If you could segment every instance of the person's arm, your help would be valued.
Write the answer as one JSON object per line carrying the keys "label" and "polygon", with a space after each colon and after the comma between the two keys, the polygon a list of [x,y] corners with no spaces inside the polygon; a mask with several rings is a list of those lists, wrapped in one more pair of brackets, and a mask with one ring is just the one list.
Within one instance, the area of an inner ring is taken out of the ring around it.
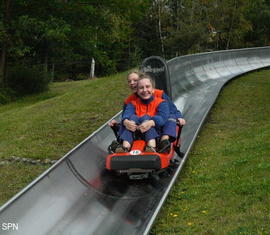
{"label": "person's arm", "polygon": [[124,113],[126,109],[127,104],[124,103],[122,107],[122,115],[121,115],[123,119],[123,117]]}
{"label": "person's arm", "polygon": [[122,109],[123,110],[122,115],[123,117],[123,112],[125,111],[126,107],[130,102],[131,104],[131,101],[135,99],[137,97],[136,93],[134,93],[130,95],[124,102]]}
{"label": "person's arm", "polygon": [[152,119],[155,123],[155,127],[156,126],[160,127],[164,125],[167,120],[168,120],[170,112],[169,110],[169,106],[167,101],[164,101],[160,103],[157,109],[157,113],[156,115],[152,117]]}
{"label": "person's arm", "polygon": [[164,93],[163,92],[162,98],[166,100],[167,100],[169,106],[170,114],[174,115],[175,119],[177,119],[179,122],[181,126],[185,125],[186,123],[185,119],[184,119],[182,114],[180,110],[179,111],[173,102],[170,98],[169,96],[168,96]]}
{"label": "person's arm", "polygon": [[171,99],[168,95],[165,94],[167,93],[163,93],[162,98],[167,101],[169,106],[170,114],[174,114],[176,119],[181,118],[183,118],[181,111],[179,111]]}
{"label": "person's arm", "polygon": [[133,104],[129,103],[130,104],[127,104],[122,116],[123,124],[126,128],[127,129],[134,132],[135,131],[136,131],[137,126],[135,122],[131,120],[129,120],[131,116],[135,114],[135,108]]}
{"label": "person's arm", "polygon": [[[118,122],[114,119],[113,119],[107,124],[111,127],[113,127],[118,125]],[[123,115],[126,108],[127,104],[124,103],[122,109],[122,114],[121,115],[123,121]]]}
{"label": "person's arm", "polygon": [[107,124],[111,127],[117,126],[118,122],[114,119],[113,119]]}
{"label": "person's arm", "polygon": [[157,126],[163,126],[167,120],[169,116],[169,109],[168,105],[166,101],[160,103],[158,107],[158,111],[156,115],[151,118],[151,120],[148,120],[139,125],[139,130],[143,133],[147,131],[152,127]]}

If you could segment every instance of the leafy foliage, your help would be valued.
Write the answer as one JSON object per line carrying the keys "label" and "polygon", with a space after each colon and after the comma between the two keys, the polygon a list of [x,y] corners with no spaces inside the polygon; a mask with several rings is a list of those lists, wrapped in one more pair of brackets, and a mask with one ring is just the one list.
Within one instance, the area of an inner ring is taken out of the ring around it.
{"label": "leafy foliage", "polygon": [[268,24],[269,26],[270,10],[270,3],[269,1],[257,0],[249,0],[248,3],[249,3],[247,12],[246,13],[245,17],[251,22],[252,22],[252,28],[247,32],[245,40],[247,41],[247,46],[248,46],[256,45],[254,46],[268,45],[269,47],[270,41],[270,30]]}
{"label": "leafy foliage", "polygon": [[13,90],[6,88],[0,88],[0,103],[1,105],[10,102],[15,99],[15,94]]}
{"label": "leafy foliage", "polygon": [[34,67],[16,66],[9,72],[8,77],[8,86],[16,92],[19,96],[37,93],[44,91],[48,89],[49,80],[47,74],[42,70],[38,67]]}

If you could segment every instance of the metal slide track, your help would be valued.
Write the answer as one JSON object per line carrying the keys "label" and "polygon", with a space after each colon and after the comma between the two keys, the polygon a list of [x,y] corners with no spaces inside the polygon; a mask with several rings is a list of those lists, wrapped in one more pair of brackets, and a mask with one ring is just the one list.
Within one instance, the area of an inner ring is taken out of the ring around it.
{"label": "metal slide track", "polygon": [[179,165],[168,174],[163,176],[159,179],[152,179],[137,181],[131,181],[111,175],[104,171],[104,161],[107,154],[106,148],[114,138],[113,133],[106,123],[94,133],[73,149],[39,177],[4,205],[0,209],[0,222],[17,224],[16,230],[0,230],[0,234],[38,235],[43,234],[53,235],[58,234],[65,235],[110,234],[148,234],[152,225],[187,157],[193,143],[207,115],[215,101],[222,87],[231,79],[244,73],[264,67],[270,66],[270,47],[222,51],[178,57],[167,62],[171,80],[173,98],[176,105],[182,112],[187,123],[182,132],[182,145],[181,150],[185,154]]}

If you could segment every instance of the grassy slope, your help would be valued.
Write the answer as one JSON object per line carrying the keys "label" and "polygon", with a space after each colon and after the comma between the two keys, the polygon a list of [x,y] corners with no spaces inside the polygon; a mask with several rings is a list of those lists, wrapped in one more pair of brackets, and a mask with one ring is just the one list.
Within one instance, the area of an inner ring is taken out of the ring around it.
{"label": "grassy slope", "polygon": [[270,228],[269,222],[270,218],[270,180],[269,175],[270,167],[270,70],[253,73],[229,83],[222,92],[208,119],[178,180],[170,194],[155,226],[151,234],[229,234],[233,235],[240,234],[269,234]]}
{"label": "grassy slope", "polygon": [[[27,97],[17,102],[12,103],[8,105],[0,106],[0,161],[7,160],[14,156],[24,157],[36,159],[57,159],[61,157],[114,115],[121,110],[123,101],[129,92],[126,85],[126,77],[127,73],[123,73],[114,76],[92,80],[74,82],[58,83],[52,84],[50,91],[36,96]],[[21,163],[15,163],[17,164],[0,166],[0,205],[34,179],[38,175],[45,170],[48,166],[34,166]]]}
{"label": "grassy slope", "polygon": [[[265,234],[270,230],[269,219],[270,215],[269,202],[269,171],[270,167],[269,148],[269,119],[270,71],[261,71],[236,80],[228,85],[217,102],[183,170],[166,203],[152,232],[154,234]],[[50,92],[37,96],[28,97],[18,102],[0,107],[0,159],[8,159],[13,156],[56,159],[62,156],[86,137],[94,130],[121,109],[122,101],[128,93],[125,84],[125,73],[120,75],[96,80],[53,84]],[[12,196],[49,166],[34,166],[21,163],[11,165],[0,166],[0,204]]]}

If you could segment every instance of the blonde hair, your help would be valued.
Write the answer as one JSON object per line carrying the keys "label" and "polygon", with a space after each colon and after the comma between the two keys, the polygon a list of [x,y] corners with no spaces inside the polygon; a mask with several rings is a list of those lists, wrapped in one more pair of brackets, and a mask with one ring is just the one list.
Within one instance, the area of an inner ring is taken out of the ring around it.
{"label": "blonde hair", "polygon": [[139,76],[138,82],[143,79],[148,79],[151,83],[154,89],[155,87],[155,80],[149,75],[145,73],[141,72],[138,74]]}
{"label": "blonde hair", "polygon": [[131,70],[128,74],[127,77],[129,77],[129,75],[133,74],[133,73],[138,75],[139,77],[140,72],[138,70],[134,69],[135,70]]}

